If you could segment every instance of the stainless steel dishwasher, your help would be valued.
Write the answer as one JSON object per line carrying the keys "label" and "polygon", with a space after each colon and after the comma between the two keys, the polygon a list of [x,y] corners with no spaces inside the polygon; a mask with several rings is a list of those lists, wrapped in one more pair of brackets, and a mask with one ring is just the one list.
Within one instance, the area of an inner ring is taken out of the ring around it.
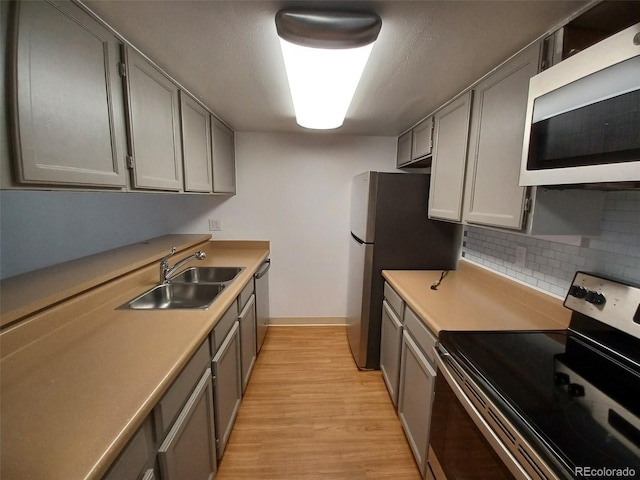
{"label": "stainless steel dishwasher", "polygon": [[271,264],[271,259],[266,259],[263,263],[258,271],[254,275],[255,285],[256,307],[257,337],[257,350],[259,354],[266,337],[269,323],[269,287],[268,274]]}

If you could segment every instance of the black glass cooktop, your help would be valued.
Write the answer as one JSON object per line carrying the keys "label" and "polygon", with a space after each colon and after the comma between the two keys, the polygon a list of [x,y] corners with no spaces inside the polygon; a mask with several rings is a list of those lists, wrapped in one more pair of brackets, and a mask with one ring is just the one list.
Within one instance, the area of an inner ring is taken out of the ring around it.
{"label": "black glass cooktop", "polygon": [[570,331],[550,331],[546,332],[440,332],[441,345],[455,358],[519,431],[522,435],[560,476],[570,478],[640,478],[640,373],[632,362],[628,363],[595,347],[589,340]]}

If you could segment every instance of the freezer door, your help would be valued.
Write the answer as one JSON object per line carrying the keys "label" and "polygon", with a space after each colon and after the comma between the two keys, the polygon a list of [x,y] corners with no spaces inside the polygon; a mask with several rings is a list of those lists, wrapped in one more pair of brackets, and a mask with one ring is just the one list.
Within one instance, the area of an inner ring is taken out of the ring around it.
{"label": "freezer door", "polygon": [[359,368],[364,369],[367,363],[367,352],[370,324],[369,320],[370,316],[372,270],[373,254],[373,245],[363,243],[352,235],[350,239],[349,264],[348,300],[347,323],[347,335],[353,356]]}
{"label": "freezer door", "polygon": [[352,184],[351,211],[351,233],[361,240],[366,243],[374,243],[374,234],[375,194],[377,176],[377,172],[365,172],[354,177]]}

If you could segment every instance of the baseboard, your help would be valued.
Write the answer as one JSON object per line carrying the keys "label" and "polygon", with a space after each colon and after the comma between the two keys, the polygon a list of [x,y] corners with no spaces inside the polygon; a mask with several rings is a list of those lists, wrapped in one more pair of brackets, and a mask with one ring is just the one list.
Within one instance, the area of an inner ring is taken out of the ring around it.
{"label": "baseboard", "polygon": [[269,326],[335,326],[346,325],[346,317],[275,317],[271,317],[269,321]]}

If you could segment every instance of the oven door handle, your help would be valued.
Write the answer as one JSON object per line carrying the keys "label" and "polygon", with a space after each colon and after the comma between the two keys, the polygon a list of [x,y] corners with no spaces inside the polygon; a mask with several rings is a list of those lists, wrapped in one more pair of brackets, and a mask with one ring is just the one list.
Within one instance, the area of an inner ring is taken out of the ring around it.
{"label": "oven door handle", "polygon": [[451,357],[446,351],[436,356],[436,361],[439,372],[444,378],[451,389],[482,434],[505,464],[511,472],[517,479],[530,480],[531,478],[502,442],[483,417],[455,379],[454,375],[445,364],[444,360],[440,357]]}

